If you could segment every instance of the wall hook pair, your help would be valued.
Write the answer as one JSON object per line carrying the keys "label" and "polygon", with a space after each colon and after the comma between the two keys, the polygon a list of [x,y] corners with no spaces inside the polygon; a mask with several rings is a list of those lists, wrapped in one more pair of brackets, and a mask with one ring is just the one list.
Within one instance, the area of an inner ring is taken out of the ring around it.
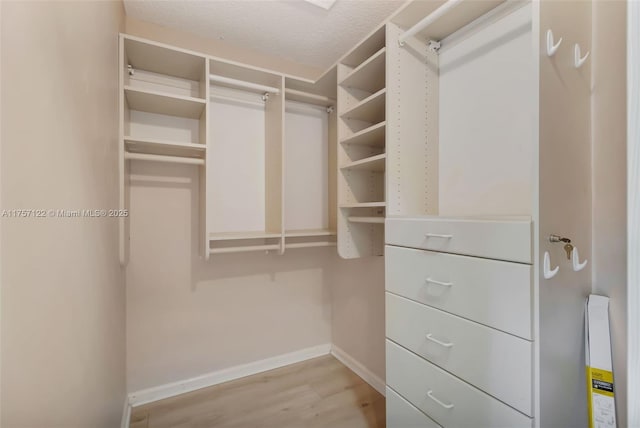
{"label": "wall hook pair", "polygon": [[[553,32],[550,28],[547,32],[547,45],[546,43],[547,56],[551,57],[555,55],[559,48],[563,40],[561,36],[555,43]],[[577,69],[583,66],[587,60],[590,54],[589,50],[584,56],[582,56],[581,49],[579,44],[574,44],[574,67]]]}
{"label": "wall hook pair", "polygon": [[[560,267],[556,266],[555,268],[551,269],[550,253],[546,250],[544,254],[543,265],[543,275],[545,279],[550,279],[557,275]],[[587,266],[588,262],[586,259],[582,262],[579,261],[579,253],[577,247],[574,246],[571,252],[571,257],[572,267],[573,271],[577,272],[583,270]]]}

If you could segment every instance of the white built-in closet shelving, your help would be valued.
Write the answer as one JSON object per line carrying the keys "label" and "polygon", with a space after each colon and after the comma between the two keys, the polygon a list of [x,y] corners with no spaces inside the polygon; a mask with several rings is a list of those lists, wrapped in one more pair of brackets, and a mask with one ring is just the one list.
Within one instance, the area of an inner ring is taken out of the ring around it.
{"label": "white built-in closet shelving", "polygon": [[[214,254],[264,250],[282,254],[287,249],[336,245],[336,168],[335,164],[336,150],[336,74],[333,68],[317,81],[307,80],[260,68],[225,60],[128,35],[120,35],[120,124],[120,208],[129,209],[129,174],[131,162],[164,162],[184,164],[199,168],[198,233],[201,238],[201,255],[207,259]],[[129,226],[127,218],[120,218],[120,254],[123,265],[128,259]]]}

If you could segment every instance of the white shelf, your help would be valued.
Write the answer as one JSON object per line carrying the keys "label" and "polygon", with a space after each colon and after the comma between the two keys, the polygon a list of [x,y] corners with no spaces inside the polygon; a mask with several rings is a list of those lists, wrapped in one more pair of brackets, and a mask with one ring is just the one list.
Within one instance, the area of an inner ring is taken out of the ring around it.
{"label": "white shelf", "polygon": [[258,245],[254,246],[243,246],[233,247],[209,248],[209,254],[213,254],[236,253],[242,252],[263,251],[280,250],[280,245]]}
{"label": "white shelf", "polygon": [[341,117],[348,119],[353,119],[360,120],[372,123],[377,123],[385,120],[385,102],[386,88],[384,88],[364,99],[350,109],[341,114]]}
{"label": "white shelf", "polygon": [[251,231],[247,232],[233,232],[211,233],[208,240],[213,241],[240,240],[259,239],[278,238],[282,237],[280,233],[270,233],[258,231],[254,232]]}
{"label": "white shelf", "polygon": [[285,232],[285,237],[291,238],[298,237],[307,237],[330,236],[336,236],[336,231],[325,229],[306,229],[304,230],[291,230]]}
{"label": "white shelf", "polygon": [[375,172],[381,172],[385,171],[386,154],[381,154],[374,156],[370,157],[347,164],[341,167],[341,169],[346,170],[346,169],[353,170],[363,170]]}
{"label": "white shelf", "polygon": [[364,202],[362,203],[352,203],[340,204],[339,207],[342,208],[369,208],[384,207],[386,206],[386,202]]}
{"label": "white shelf", "polygon": [[384,224],[385,218],[383,217],[375,217],[353,216],[349,216],[348,218],[349,222],[356,223],[382,224]]}
{"label": "white shelf", "polygon": [[335,242],[306,242],[304,243],[298,243],[286,244],[285,242],[285,249],[305,248],[322,247],[328,247],[335,246],[338,244]]}
{"label": "white shelf", "polygon": [[185,50],[158,43],[135,38],[131,36],[124,36],[124,47],[126,54],[127,65],[131,65],[134,70],[138,69],[180,78],[197,81],[201,80],[204,74],[205,68],[205,57]]}
{"label": "white shelf", "polygon": [[360,44],[355,47],[344,56],[340,61],[341,63],[351,67],[356,67],[365,61],[381,48],[385,46],[385,26],[381,25],[375,32]]}
{"label": "white shelf", "polygon": [[176,156],[194,157],[201,158],[205,156],[206,150],[206,146],[201,144],[179,142],[175,142],[160,140],[125,136],[124,140],[127,150],[132,153],[157,154],[157,155]]}
{"label": "white shelf", "polygon": [[361,145],[376,147],[384,147],[385,143],[386,121],[383,121],[362,130],[346,138],[341,141],[342,144]]}
{"label": "white shelf", "polygon": [[354,88],[373,93],[378,91],[385,86],[385,58],[386,48],[383,47],[373,55],[348,74],[340,83],[341,86]]}
{"label": "white shelf", "polygon": [[134,88],[130,86],[125,86],[124,89],[126,100],[130,109],[135,110],[152,113],[191,118],[197,119],[200,118],[204,110],[206,103],[204,99],[165,93],[144,89]]}

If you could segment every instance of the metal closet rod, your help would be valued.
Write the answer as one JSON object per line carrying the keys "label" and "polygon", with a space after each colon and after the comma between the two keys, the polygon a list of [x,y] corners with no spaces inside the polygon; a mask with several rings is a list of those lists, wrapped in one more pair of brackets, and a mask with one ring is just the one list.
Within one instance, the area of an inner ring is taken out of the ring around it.
{"label": "metal closet rod", "polygon": [[413,36],[426,28],[448,12],[457,5],[464,0],[448,0],[447,2],[421,20],[398,37],[398,43],[402,46],[408,38]]}
{"label": "metal closet rod", "polygon": [[244,88],[261,92],[265,92],[275,94],[279,94],[281,89],[251,82],[248,82],[241,80],[213,74],[210,74],[210,81],[221,83]]}

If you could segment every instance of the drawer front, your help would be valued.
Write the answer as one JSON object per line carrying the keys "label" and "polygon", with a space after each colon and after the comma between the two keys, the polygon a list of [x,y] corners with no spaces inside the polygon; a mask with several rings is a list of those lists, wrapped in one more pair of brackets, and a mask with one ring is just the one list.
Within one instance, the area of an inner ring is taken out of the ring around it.
{"label": "drawer front", "polygon": [[441,427],[419,410],[387,386],[386,391],[386,428],[439,428]]}
{"label": "drawer front", "polygon": [[386,374],[388,386],[396,391],[416,407],[428,415],[439,424],[446,428],[479,427],[502,428],[510,428],[533,427],[532,419],[468,384],[456,378],[416,355],[387,340],[386,345],[386,357],[387,363]]}
{"label": "drawer front", "polygon": [[530,265],[498,261],[397,247],[387,246],[385,252],[385,284],[386,290],[408,298],[510,333],[532,341],[532,269]]}
{"label": "drawer front", "polygon": [[532,264],[532,234],[530,221],[504,221],[434,218],[387,218],[385,229],[385,240],[386,244],[459,254]]}
{"label": "drawer front", "polygon": [[525,340],[391,294],[386,293],[386,332],[387,338],[417,354],[458,377],[526,414],[532,417],[532,343]]}

